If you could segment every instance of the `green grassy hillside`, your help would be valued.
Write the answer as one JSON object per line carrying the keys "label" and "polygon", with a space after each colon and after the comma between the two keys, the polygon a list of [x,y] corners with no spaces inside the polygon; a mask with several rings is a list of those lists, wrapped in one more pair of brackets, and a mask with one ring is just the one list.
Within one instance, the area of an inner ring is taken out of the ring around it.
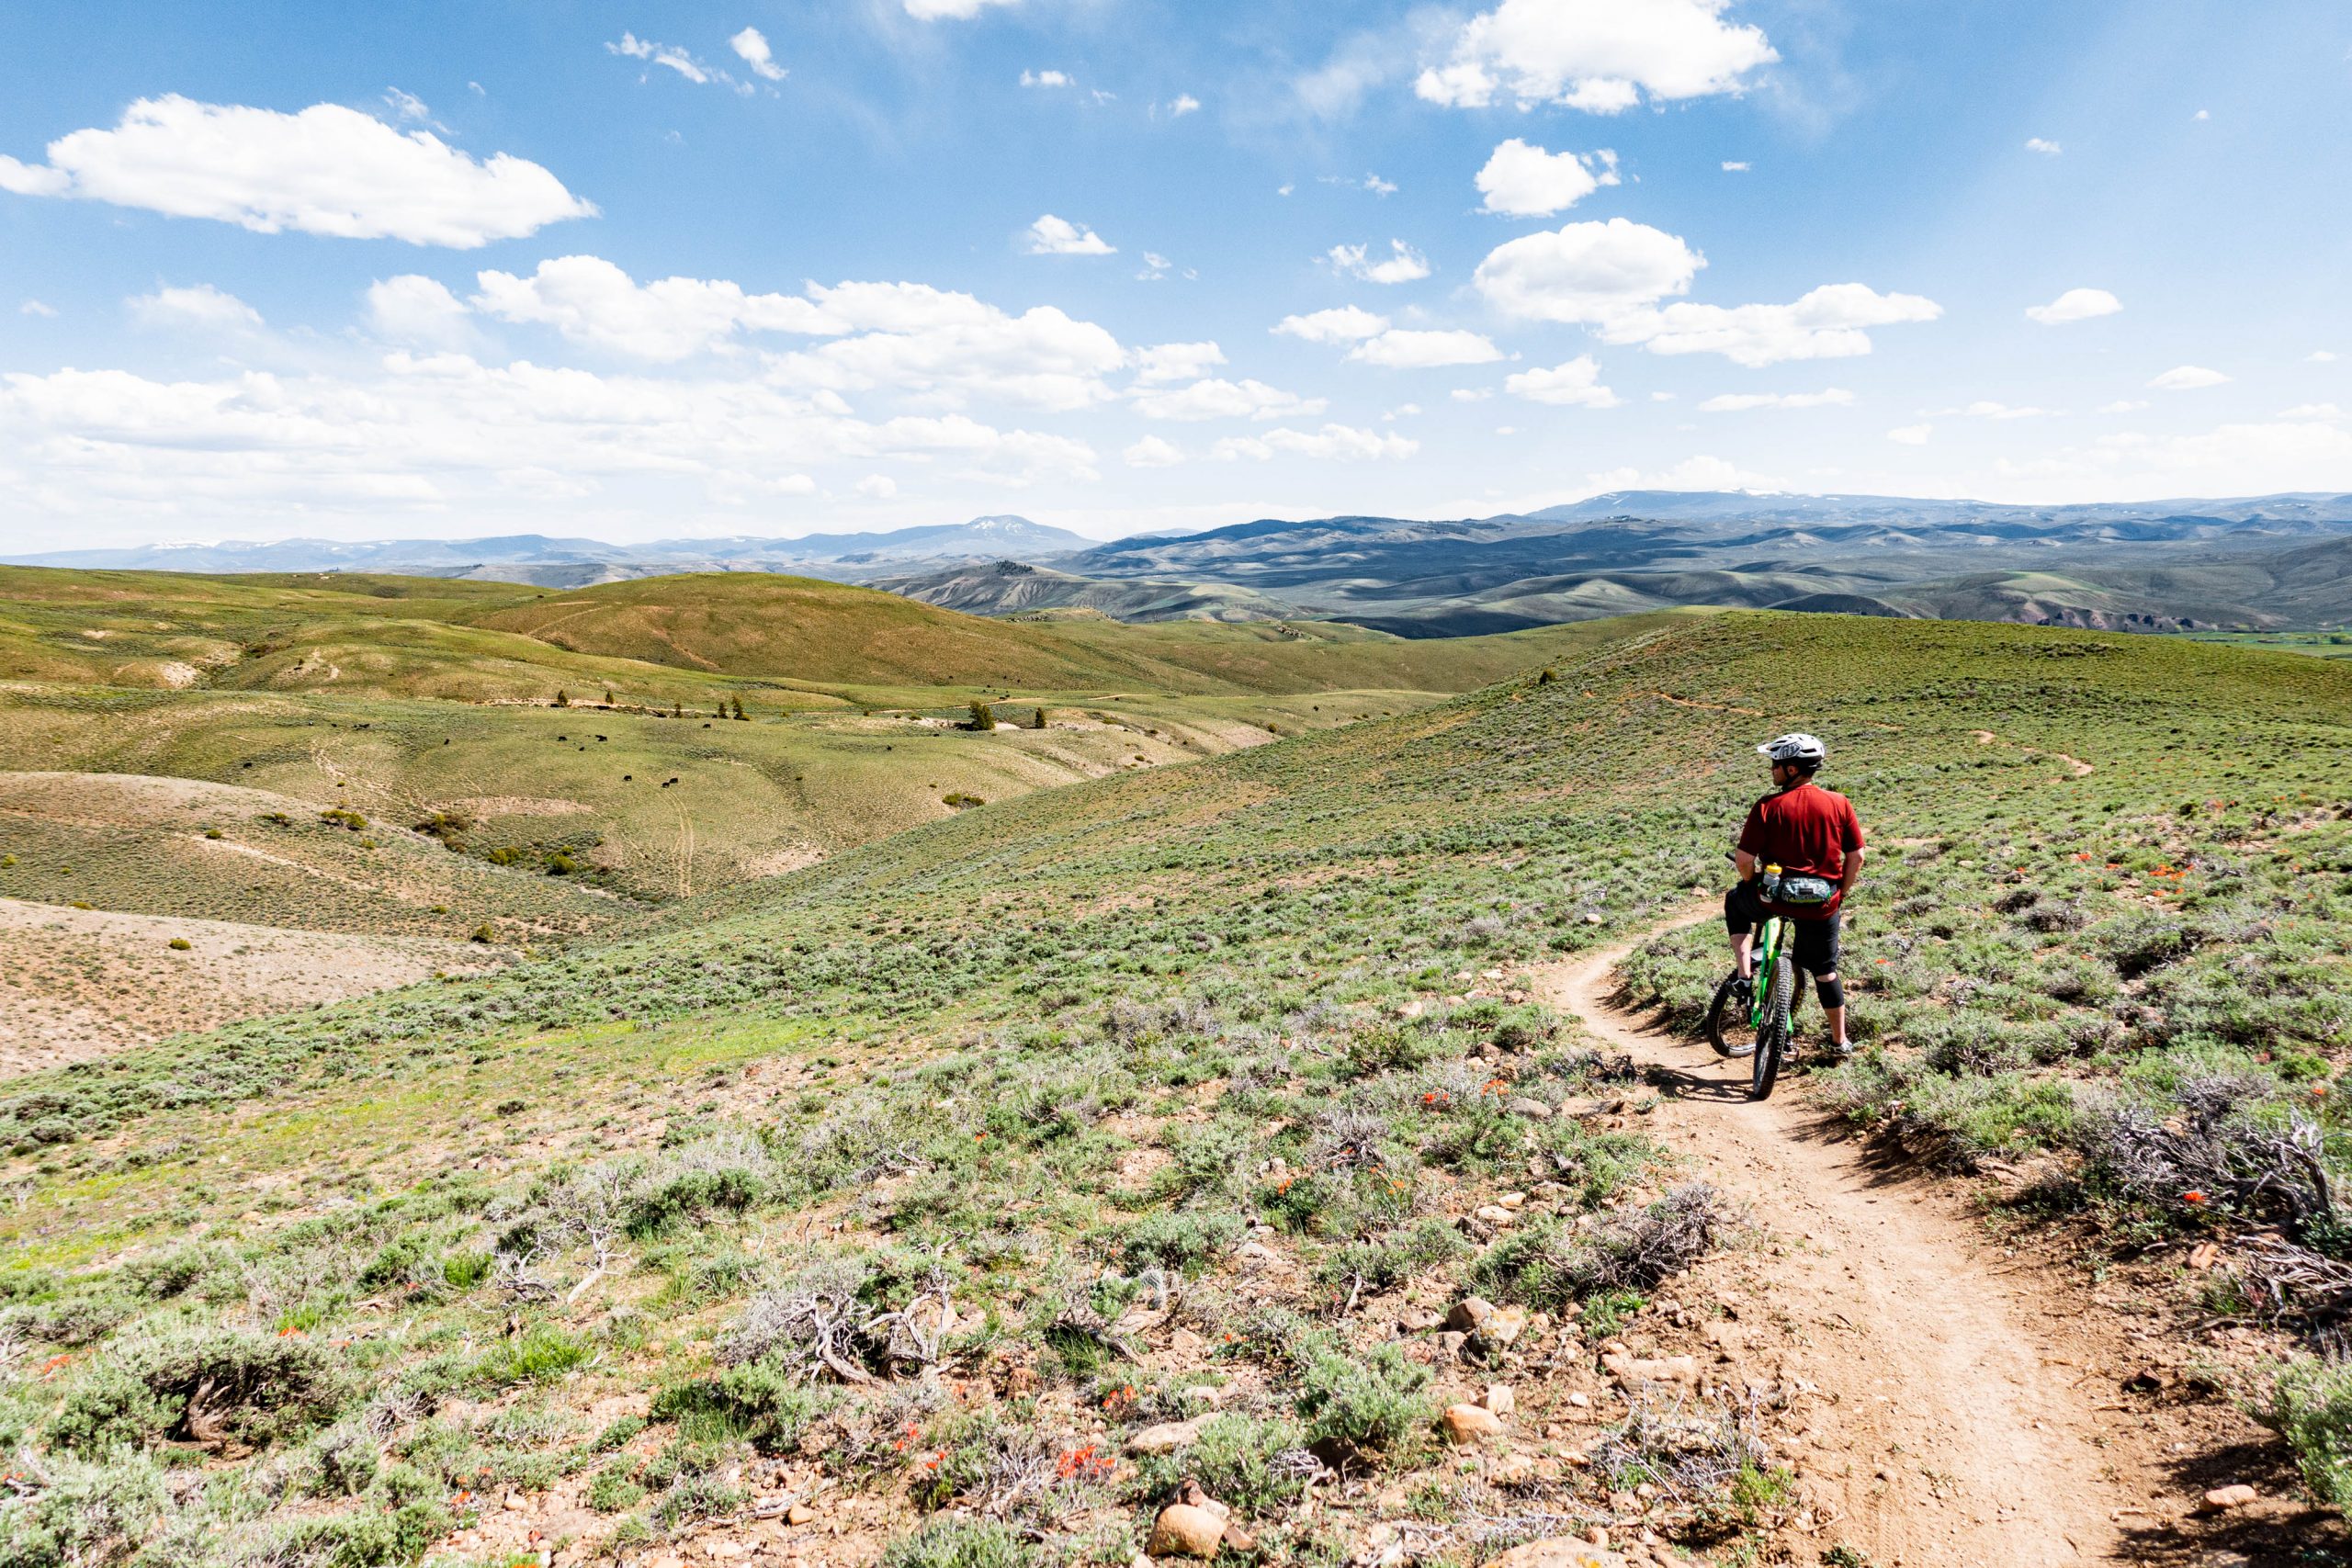
{"label": "green grassy hillside", "polygon": [[1127,690],[1229,694],[1378,688],[1462,692],[1613,634],[1565,626],[1498,637],[1407,640],[1329,622],[1125,626],[1114,622],[1000,621],[956,614],[876,591],[811,580],[749,573],[654,578],[561,593],[503,584],[351,575],[207,577],[0,567],[0,680],[174,689],[200,688],[488,702],[548,700],[560,688],[581,699],[613,692],[624,705],[701,706],[742,693],[771,713],[1011,689],[1068,696]]}
{"label": "green grassy hillside", "polygon": [[[1413,642],[1340,626],[1044,626],[977,620],[864,589],[749,574],[649,581],[563,595],[499,585],[368,577],[206,578],[3,569],[0,584],[17,596],[0,632],[0,668],[27,678],[0,685],[0,745],[20,769],[164,776],[262,789],[300,802],[298,816],[345,806],[395,829],[423,826],[482,863],[536,871],[560,862],[634,899],[670,899],[775,873],[1011,795],[1263,743],[1277,735],[1406,711],[1627,631],[1580,626],[1450,642]],[[0,852],[77,874],[16,876],[25,898],[58,896],[126,912],[196,912],[303,929],[347,929],[311,914],[301,878],[204,879],[186,857],[167,880],[177,904],[98,874],[99,854],[70,852],[58,827],[0,818]],[[548,895],[547,930],[579,928],[560,889],[514,875],[495,880],[499,899],[433,896],[465,929]],[[978,698],[998,699],[1005,724],[984,735],[956,728]],[[752,723],[717,717],[741,702]]]}
{"label": "green grassy hillside", "polygon": [[[2041,1152],[2067,1173],[2035,1200],[2099,1246],[2268,1222],[2314,1256],[2341,1256],[2343,1235],[2294,1216],[2256,1165],[2266,1134],[2308,1127],[2315,1157],[2343,1174],[2340,1081],[2352,1044],[2352,671],[2323,660],[1998,626],[1732,615],[1672,621],[1448,704],[1199,762],[1022,796],[665,911],[661,931],[513,969],[168,1043],[10,1086],[9,1315],[60,1373],[0,1391],[0,1433],[40,1470],[0,1529],[159,1544],[144,1562],[226,1562],[296,1538],[356,1561],[411,1561],[470,1521],[484,1551],[509,1540],[489,1497],[526,1492],[575,1540],[641,1540],[822,1483],[839,1555],[954,1562],[1126,1562],[1183,1474],[1208,1481],[1272,1555],[1329,1560],[1351,1549],[1346,1527],[1297,1503],[1326,1464],[1398,1490],[1439,1540],[1512,1506],[1496,1476],[1460,1469],[1431,1439],[1430,1331],[1413,1311],[1471,1288],[1532,1313],[1526,1344],[1487,1343],[1491,1372],[1565,1400],[1535,1346],[1614,1333],[1709,1245],[1704,1194],[1672,1194],[1639,1134],[1587,1116],[1608,1066],[1510,986],[1521,965],[1640,929],[1723,882],[1722,847],[1758,783],[1754,740],[1799,725],[1823,734],[1879,848],[1853,919],[1849,969],[1867,1055],[1831,1086],[1858,1118],[1934,1134],[1940,1152]],[[1644,1517],[1670,1538],[1724,1552],[1792,1483],[1722,1413],[1714,1482]],[[1661,942],[1628,973],[1636,992],[1685,1013],[1715,966],[1697,936]],[[1629,1472],[1616,1461],[1546,1472],[1549,1507],[1600,1509]],[[1142,1426],[1214,1411],[1172,1462],[1110,1461]],[[2221,1150],[2194,1205],[2180,1201],[2182,1143],[2146,1134],[2190,1121]],[[1636,1461],[1659,1429],[1605,1391],[1592,1415]],[[213,1455],[198,1483],[165,1490],[156,1445],[175,1438]]]}
{"label": "green grassy hillside", "polygon": [[[464,931],[484,917],[517,918],[544,902],[548,930],[578,927],[578,897],[539,874],[560,854],[587,880],[635,900],[665,900],[781,872],[987,801],[1265,742],[1288,733],[1424,705],[1435,693],[1320,692],[1303,697],[1188,697],[1145,692],[1069,707],[1040,700],[1001,705],[1003,722],[988,733],[968,731],[969,705],[938,691],[896,693],[909,706],[731,719],[639,711],[211,691],[168,693],[96,688],[0,688],[0,743],[22,768],[45,770],[44,811],[0,813],[0,853],[17,853],[20,868],[0,870],[0,894],[144,911],[165,895],[230,918],[317,927],[312,883],[291,873],[255,872],[242,859],[181,857],[173,877],[158,883],[147,859],[119,857],[122,875],[102,874],[96,851],[73,851],[92,830],[77,822],[75,774],[139,774],[269,791],[266,807],[312,824],[320,811],[346,806],[368,818],[384,851],[498,889],[495,900],[445,888],[416,903],[447,905]],[[194,823],[116,824],[109,830],[141,841],[196,842]],[[1042,706],[1048,728],[1030,728]]]}
{"label": "green grassy hillside", "polygon": [[571,650],[711,672],[874,686],[947,686],[993,682],[1031,687],[1099,686],[1139,680],[1145,671],[1130,660],[1086,659],[1047,628],[967,616],[870,590],[808,579],[749,574],[707,574],[650,579],[554,594],[478,617],[479,623]]}
{"label": "green grassy hillside", "polygon": [[[96,770],[0,774],[0,897],[134,913],[215,919],[363,934],[465,937],[487,922],[508,942],[574,935],[612,921],[615,903],[571,881],[520,878],[413,829],[413,816],[344,791],[306,799],[257,787]],[[336,797],[355,807],[340,814]]]}
{"label": "green grassy hillside", "polygon": [[1178,690],[1204,682],[1239,691],[1295,694],[1340,688],[1385,688],[1438,693],[1464,692],[1560,660],[1575,659],[1601,645],[1713,612],[1702,610],[1674,610],[1601,622],[1587,621],[1491,636],[1442,638],[1402,638],[1340,623],[1284,622],[1225,625],[1185,622],[1134,626],[1079,621],[1054,626],[1061,637],[1113,655],[1147,659],[1156,666],[1191,672],[1193,682],[1176,678]]}

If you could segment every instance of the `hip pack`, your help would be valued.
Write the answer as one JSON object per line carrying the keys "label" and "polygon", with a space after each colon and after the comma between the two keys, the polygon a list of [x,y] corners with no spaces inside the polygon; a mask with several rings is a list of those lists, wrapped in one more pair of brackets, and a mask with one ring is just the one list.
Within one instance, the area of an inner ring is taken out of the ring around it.
{"label": "hip pack", "polygon": [[1790,906],[1816,906],[1828,903],[1837,896],[1837,886],[1826,878],[1804,874],[1767,875],[1762,891],[1768,900]]}

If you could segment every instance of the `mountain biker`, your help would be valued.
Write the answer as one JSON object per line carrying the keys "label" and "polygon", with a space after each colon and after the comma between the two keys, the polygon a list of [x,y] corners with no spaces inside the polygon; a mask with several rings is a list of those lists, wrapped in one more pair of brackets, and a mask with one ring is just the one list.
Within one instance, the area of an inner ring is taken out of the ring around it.
{"label": "mountain biker", "polygon": [[[1724,918],[1736,968],[1734,994],[1744,1007],[1753,997],[1753,934],[1766,915],[1784,916],[1791,921],[1793,964],[1814,976],[1838,1059],[1851,1056],[1842,982],[1838,970],[1843,899],[1859,879],[1864,858],[1864,835],[1849,800],[1817,785],[1813,777],[1826,760],[1826,746],[1817,737],[1801,732],[1783,735],[1756,749],[1770,761],[1773,791],[1753,805],[1739,835],[1735,856],[1740,879],[1724,897]],[[1780,868],[1775,888],[1782,897],[1767,898],[1763,879],[1766,867]],[[1806,894],[1823,894],[1819,898],[1792,902]]]}

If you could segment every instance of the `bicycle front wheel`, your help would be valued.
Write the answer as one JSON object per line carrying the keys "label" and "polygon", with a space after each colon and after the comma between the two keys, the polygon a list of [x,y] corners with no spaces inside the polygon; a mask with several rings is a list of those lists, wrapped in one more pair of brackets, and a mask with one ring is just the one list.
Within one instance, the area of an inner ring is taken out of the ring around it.
{"label": "bicycle front wheel", "polygon": [[1793,964],[1786,956],[1777,958],[1771,967],[1756,1047],[1752,1060],[1751,1099],[1760,1100],[1768,1098],[1773,1088],[1791,1036],[1790,1012],[1794,986]]}
{"label": "bicycle front wheel", "polygon": [[1741,1047],[1731,1036],[1746,1020],[1736,992],[1737,976],[1736,972],[1720,982],[1714,992],[1702,1024],[1703,1035],[1718,1056],[1732,1057],[1741,1054]]}

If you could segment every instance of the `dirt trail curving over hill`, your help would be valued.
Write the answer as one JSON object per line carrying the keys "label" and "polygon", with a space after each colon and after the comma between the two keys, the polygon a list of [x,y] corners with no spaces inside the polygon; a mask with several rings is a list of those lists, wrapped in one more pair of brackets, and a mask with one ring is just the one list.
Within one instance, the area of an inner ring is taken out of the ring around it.
{"label": "dirt trail curving over hill", "polygon": [[[2148,1498],[2115,1473],[2118,1453],[2096,1445],[2111,1428],[2097,1408],[2101,1390],[2075,1387],[2084,1351],[2051,1331],[2070,1315],[2064,1302],[2040,1300],[2030,1275],[2005,1276],[1999,1251],[1948,1199],[1876,1168],[1860,1145],[1838,1140],[1788,1085],[1761,1106],[1747,1100],[1747,1063],[1645,1027],[1612,1005],[1613,970],[1628,942],[1526,975],[1537,996],[1577,1015],[1602,1043],[1661,1071],[1668,1097],[1648,1119],[1650,1132],[1702,1165],[1706,1178],[1736,1198],[1788,1250],[1771,1265],[1772,1296],[1765,1310],[1783,1371],[1817,1388],[1798,1463],[1807,1501],[1835,1522],[1822,1539],[1844,1540],[1879,1563],[1915,1568],[2027,1568],[2123,1559],[2118,1519]],[[1703,908],[1677,919],[1678,927],[1708,918]]]}
{"label": "dirt trail curving over hill", "polygon": [[[2046,756],[2066,766],[2075,777],[2088,777],[2096,771],[2093,765],[2069,754],[2060,751],[2052,751],[2028,746],[2018,746],[2027,756]],[[1979,728],[1972,732],[1978,745],[2016,744],[2005,740],[1994,731]]]}

